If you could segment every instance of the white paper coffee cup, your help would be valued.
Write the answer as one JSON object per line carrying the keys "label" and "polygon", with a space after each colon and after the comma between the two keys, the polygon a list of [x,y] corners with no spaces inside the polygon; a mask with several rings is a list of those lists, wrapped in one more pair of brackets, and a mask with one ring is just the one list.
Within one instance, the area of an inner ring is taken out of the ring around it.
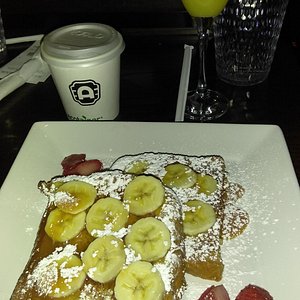
{"label": "white paper coffee cup", "polygon": [[95,23],[82,23],[78,24],[70,25],[58,29],[46,35],[41,44],[41,56],[48,64],[55,84],[69,120],[112,120],[116,118],[119,112],[120,61],[120,56],[125,47],[123,39],[120,33],[113,28],[107,25]]}

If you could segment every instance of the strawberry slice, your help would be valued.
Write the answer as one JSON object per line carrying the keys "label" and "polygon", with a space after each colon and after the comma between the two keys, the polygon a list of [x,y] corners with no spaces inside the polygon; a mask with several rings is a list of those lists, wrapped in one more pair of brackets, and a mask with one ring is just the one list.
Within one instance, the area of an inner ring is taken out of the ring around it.
{"label": "strawberry slice", "polygon": [[243,289],[242,289],[236,298],[236,300],[273,300],[273,298],[269,293],[269,292],[262,288],[255,285],[250,284]]}
{"label": "strawberry slice", "polygon": [[71,175],[82,175],[86,176],[91,174],[95,172],[97,172],[101,170],[103,166],[101,162],[102,161],[100,161],[96,159],[91,159],[93,160],[87,160],[78,164],[73,168],[72,169],[70,174],[67,175],[73,174]]}
{"label": "strawberry slice", "polygon": [[89,175],[94,172],[100,171],[103,167],[102,162],[96,159],[89,160],[85,160],[86,156],[85,154],[72,154],[66,157],[65,157],[61,163],[61,164],[63,168],[63,174],[64,176],[69,175]]}
{"label": "strawberry slice", "polygon": [[61,163],[61,165],[63,168],[63,175],[71,175],[72,173],[72,169],[76,167],[79,164],[85,161],[86,155],[84,154],[72,154],[66,157],[65,157]]}
{"label": "strawberry slice", "polygon": [[219,285],[217,286],[212,286],[206,289],[199,299],[197,300],[230,300],[229,296],[227,291],[223,285]]}

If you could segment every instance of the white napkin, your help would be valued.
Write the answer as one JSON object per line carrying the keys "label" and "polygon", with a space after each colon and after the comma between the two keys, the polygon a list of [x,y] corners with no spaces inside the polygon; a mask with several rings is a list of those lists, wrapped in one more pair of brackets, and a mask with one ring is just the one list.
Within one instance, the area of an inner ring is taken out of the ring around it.
{"label": "white napkin", "polygon": [[24,64],[20,69],[15,72],[8,75],[2,79],[0,81],[0,101],[9,94],[24,84],[33,74],[39,70],[43,63],[43,62],[38,52],[34,57]]}
{"label": "white napkin", "polygon": [[16,57],[0,68],[0,78],[2,78],[0,81],[0,101],[9,94],[21,86],[26,82],[36,84],[39,82],[43,82],[50,76],[50,72],[47,64],[41,59],[40,52],[40,39],[42,35],[37,36],[29,37],[23,37],[11,39],[11,43],[15,42],[23,42],[35,38],[35,39],[39,38],[28,48]]}

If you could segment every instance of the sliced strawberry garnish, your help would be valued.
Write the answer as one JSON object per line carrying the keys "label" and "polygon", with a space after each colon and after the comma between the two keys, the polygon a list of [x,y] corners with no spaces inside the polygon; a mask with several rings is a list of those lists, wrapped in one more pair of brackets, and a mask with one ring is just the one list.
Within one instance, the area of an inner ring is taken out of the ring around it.
{"label": "sliced strawberry garnish", "polygon": [[72,174],[72,169],[73,169],[79,164],[85,161],[86,155],[84,154],[72,154],[66,157],[65,157],[61,163],[61,164],[63,168],[63,175],[68,175]]}
{"label": "sliced strawberry garnish", "polygon": [[61,164],[63,168],[63,174],[64,176],[69,175],[90,175],[91,173],[96,172],[101,170],[103,166],[101,162],[102,161],[100,161],[96,159],[89,160],[85,160],[86,156],[85,154],[72,154],[66,157],[65,157],[61,163]]}
{"label": "sliced strawberry garnish", "polygon": [[73,175],[84,175],[86,176],[91,174],[95,172],[97,172],[101,170],[103,166],[101,162],[99,160],[95,159],[91,160],[87,160],[78,164],[73,168],[72,169],[68,175],[72,174]]}
{"label": "sliced strawberry garnish", "polygon": [[262,288],[255,285],[252,285],[250,284],[240,291],[240,292],[236,298],[236,300],[273,300],[273,298],[269,293],[269,292]]}
{"label": "sliced strawberry garnish", "polygon": [[229,296],[227,291],[223,285],[219,285],[217,286],[212,286],[206,289],[199,299],[200,300],[230,300]]}

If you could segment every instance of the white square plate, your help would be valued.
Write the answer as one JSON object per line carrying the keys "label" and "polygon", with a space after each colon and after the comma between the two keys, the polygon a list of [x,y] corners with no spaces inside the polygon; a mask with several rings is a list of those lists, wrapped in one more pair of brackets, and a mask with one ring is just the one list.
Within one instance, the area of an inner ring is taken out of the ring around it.
{"label": "white square plate", "polygon": [[[243,235],[231,241],[224,242],[222,252],[225,268],[222,282],[228,290],[233,300],[239,290],[250,283],[259,285],[268,290],[276,300],[297,299],[300,294],[299,274],[300,268],[300,202],[299,187],[281,130],[277,126],[259,125],[234,125],[212,124],[172,123],[98,122],[42,122],[34,124],[30,131],[0,191],[0,237],[1,243],[0,266],[0,300],[9,299],[17,280],[29,258],[41,217],[47,201],[36,188],[39,180],[47,180],[62,172],[60,163],[65,156],[74,153],[86,153],[88,158],[97,158],[103,161],[106,167],[118,156],[148,151],[156,151],[198,155],[211,154],[218,154],[223,156],[226,162],[230,179],[243,185],[246,190],[244,197],[240,200],[239,205],[247,210],[250,216],[250,224]],[[189,284],[185,299],[196,300],[205,288],[214,283],[189,276],[186,276]]]}

